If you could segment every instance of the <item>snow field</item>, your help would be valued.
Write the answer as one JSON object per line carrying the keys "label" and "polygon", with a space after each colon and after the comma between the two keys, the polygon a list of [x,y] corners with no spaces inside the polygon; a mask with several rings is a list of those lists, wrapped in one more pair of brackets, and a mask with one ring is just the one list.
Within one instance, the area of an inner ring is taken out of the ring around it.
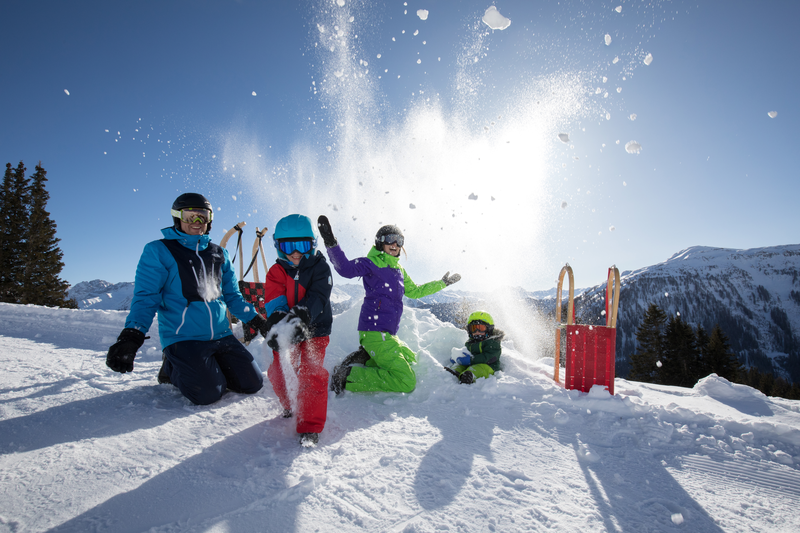
{"label": "snow field", "polygon": [[[563,389],[552,381],[552,361],[516,351],[511,341],[504,345],[504,372],[471,386],[461,385],[439,367],[467,335],[423,310],[406,309],[399,334],[418,355],[418,388],[411,394],[329,394],[328,423],[316,448],[299,447],[293,421],[280,418],[281,408],[268,382],[258,394],[248,396],[229,393],[218,403],[204,407],[191,405],[173,386],[155,384],[161,349],[152,330],[132,374],[116,375],[104,366],[105,352],[123,326],[126,312],[67,310],[0,304],[0,491],[0,531],[413,531],[795,531],[800,525],[796,510],[800,494],[800,402],[766,397],[752,389],[710,375],[692,390],[617,380],[615,397],[596,387],[588,394]],[[336,317],[325,366],[329,370],[357,346],[358,305]],[[266,346],[260,337],[248,347],[266,371]]]}

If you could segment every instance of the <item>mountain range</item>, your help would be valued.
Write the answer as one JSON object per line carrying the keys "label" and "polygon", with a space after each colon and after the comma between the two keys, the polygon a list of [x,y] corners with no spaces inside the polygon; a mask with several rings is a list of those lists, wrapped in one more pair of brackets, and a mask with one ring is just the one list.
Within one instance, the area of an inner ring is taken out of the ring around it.
{"label": "mountain range", "polygon": [[[731,347],[745,365],[773,372],[793,382],[800,381],[800,243],[744,250],[696,246],[680,251],[662,263],[621,273],[616,345],[616,374],[625,377],[630,367],[630,357],[636,350],[636,331],[649,305],[656,304],[669,316],[679,314],[684,321],[694,326],[702,326],[708,333],[718,323],[729,339]],[[490,311],[498,324],[508,324],[509,336],[521,345],[533,342],[542,356],[552,355],[554,347],[556,287],[545,291],[527,291],[521,288],[508,288],[490,293],[462,291],[452,288],[419,300],[406,300],[406,306],[429,309],[441,320],[463,327],[469,312],[479,308]],[[113,284],[100,280],[79,283],[69,289],[69,296],[77,301],[80,309],[128,310],[133,293],[133,282]],[[575,290],[576,320],[583,324],[604,324],[606,283],[591,287]],[[361,284],[337,284],[331,296],[334,313],[338,314],[359,302],[365,293]],[[565,278],[562,296],[568,295],[568,283]]]}

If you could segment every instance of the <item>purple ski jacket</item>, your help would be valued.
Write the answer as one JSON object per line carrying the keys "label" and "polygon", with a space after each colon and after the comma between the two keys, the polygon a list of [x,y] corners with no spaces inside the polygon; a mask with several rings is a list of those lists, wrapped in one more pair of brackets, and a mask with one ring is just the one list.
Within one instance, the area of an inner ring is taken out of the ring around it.
{"label": "purple ski jacket", "polygon": [[403,295],[414,300],[437,292],[447,287],[442,280],[433,281],[419,286],[414,283],[399,263],[399,258],[380,252],[373,246],[366,257],[349,260],[338,245],[327,249],[328,256],[336,271],[345,278],[361,277],[366,292],[359,319],[358,331],[382,331],[396,336],[403,310]]}

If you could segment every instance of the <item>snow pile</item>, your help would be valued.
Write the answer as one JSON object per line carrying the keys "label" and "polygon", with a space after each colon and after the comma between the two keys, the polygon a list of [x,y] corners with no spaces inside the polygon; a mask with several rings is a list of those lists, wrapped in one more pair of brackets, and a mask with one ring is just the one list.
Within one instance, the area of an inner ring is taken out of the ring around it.
{"label": "snow pile", "polygon": [[[467,387],[441,369],[455,347],[462,346],[467,333],[438,320],[426,310],[406,308],[399,334],[419,356],[417,389],[411,394],[330,394],[327,425],[314,449],[298,445],[294,419],[282,419],[280,406],[268,381],[261,392],[250,396],[229,393],[211,407],[192,406],[172,385],[156,385],[156,374],[161,362],[157,331],[152,329],[131,374],[114,374],[104,366],[105,352],[123,326],[125,311],[68,310],[0,303],[0,389],[0,531],[407,531],[679,531],[764,531],[798,531],[800,487],[800,402],[771,398],[713,375],[689,389],[616,380],[614,397],[597,386],[587,393],[565,390],[552,381],[552,360],[516,350],[513,337],[504,341],[503,372]],[[357,346],[358,304],[336,316],[324,367],[330,370]],[[260,337],[248,346],[264,371],[271,356]]]}

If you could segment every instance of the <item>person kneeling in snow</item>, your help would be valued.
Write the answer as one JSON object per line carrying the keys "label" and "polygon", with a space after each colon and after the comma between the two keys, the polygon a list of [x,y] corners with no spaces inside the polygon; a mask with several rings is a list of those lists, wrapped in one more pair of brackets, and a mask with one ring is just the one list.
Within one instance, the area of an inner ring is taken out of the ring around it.
{"label": "person kneeling in snow", "polygon": [[[332,272],[324,256],[316,249],[317,243],[311,220],[306,216],[294,214],[283,218],[277,223],[274,235],[274,243],[278,258],[268,272],[265,284],[265,306],[269,331],[265,336],[269,347],[273,349],[273,361],[267,373],[281,404],[284,418],[292,417],[292,397],[296,395],[295,407],[297,420],[296,427],[302,445],[311,446],[316,444],[326,422],[329,375],[323,364],[333,319],[330,297],[332,289]],[[285,351],[283,362],[291,361],[290,369],[282,364],[281,351]],[[296,386],[296,391],[287,390]]]}
{"label": "person kneeling in snow", "polygon": [[461,355],[455,354],[451,356],[452,372],[458,376],[461,383],[470,384],[474,382],[476,378],[486,378],[500,370],[500,358],[502,350],[501,343],[504,337],[504,332],[496,328],[490,314],[486,312],[476,311],[469,316],[466,327],[469,337],[465,344],[466,349],[462,350]]}
{"label": "person kneeling in snow", "polygon": [[245,394],[254,394],[262,388],[263,376],[252,355],[232,334],[226,314],[228,310],[250,327],[264,335],[266,321],[241,295],[227,251],[212,242],[209,235],[213,218],[213,208],[205,197],[197,193],[185,193],[176,198],[171,209],[173,226],[162,230],[163,238],[146,245],[137,266],[133,297],[125,325],[115,344],[109,348],[106,363],[109,368],[120,373],[132,372],[136,355],[146,339],[145,335],[157,313],[163,363],[158,375],[158,383],[172,383],[194,404],[205,405],[217,402],[227,390]]}

